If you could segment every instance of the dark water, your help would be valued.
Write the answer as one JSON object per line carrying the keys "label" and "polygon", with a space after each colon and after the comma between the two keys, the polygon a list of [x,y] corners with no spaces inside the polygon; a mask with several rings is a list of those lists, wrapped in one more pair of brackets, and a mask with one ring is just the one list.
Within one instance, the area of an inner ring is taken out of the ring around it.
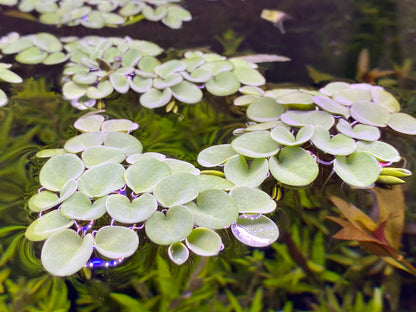
{"label": "dark water", "polygon": [[[77,274],[67,279],[53,278],[43,270],[39,260],[41,244],[26,241],[22,235],[26,227],[36,216],[29,213],[25,202],[38,188],[37,176],[43,162],[34,157],[35,152],[47,147],[61,147],[66,140],[76,134],[71,124],[84,113],[77,111],[60,97],[59,79],[60,67],[14,65],[13,69],[26,79],[23,84],[4,87],[12,100],[0,112],[0,311],[164,311],[250,311],[275,311],[283,309],[297,311],[312,311],[314,303],[319,311],[326,311],[321,302],[332,302],[333,311],[346,311],[344,307],[361,295],[369,303],[376,287],[383,287],[384,311],[413,311],[416,306],[410,295],[416,291],[415,279],[405,273],[390,270],[356,245],[329,239],[336,229],[325,223],[323,210],[330,210],[319,190],[308,190],[301,205],[323,209],[305,209],[302,220],[294,218],[301,212],[294,209],[299,193],[288,190],[279,215],[279,226],[292,232],[293,240],[307,257],[319,258],[321,249],[327,254],[348,258],[346,265],[326,259],[327,269],[343,279],[334,281],[315,272],[318,280],[306,275],[288,254],[288,240],[280,240],[275,246],[262,250],[249,250],[231,240],[227,241],[228,248],[218,257],[211,259],[192,258],[189,264],[178,268],[165,260],[165,251],[144,243],[135,255],[120,267]],[[288,56],[292,61],[283,63],[268,63],[261,66],[269,85],[317,87],[321,85],[307,71],[307,64],[320,72],[348,81],[356,80],[358,55],[364,48],[369,50],[370,69],[387,70],[402,66],[406,60],[416,61],[416,1],[391,1],[281,0],[220,0],[216,1],[188,0],[183,5],[193,14],[193,20],[184,24],[182,30],[172,30],[157,23],[143,22],[123,28],[95,30],[65,27],[57,28],[1,15],[0,36],[15,30],[22,35],[44,31],[61,36],[78,35],[125,36],[152,41],[166,49],[166,58],[180,56],[185,49],[205,48],[229,56],[264,53]],[[206,146],[228,142],[233,129],[243,126],[246,121],[244,115],[231,109],[230,100],[208,97],[202,104],[181,108],[182,121],[174,114],[167,114],[162,110],[152,111],[140,108],[135,95],[129,93],[107,102],[108,116],[131,119],[141,125],[135,133],[147,151],[161,152],[173,157],[195,163],[197,153]],[[378,78],[400,99],[405,112],[416,114],[416,77],[414,67],[407,75],[396,74]],[[415,264],[415,178],[410,178],[404,187],[408,210],[406,218],[409,226],[403,238],[403,250],[409,261]],[[413,137],[390,138],[407,160],[409,169],[414,170],[415,149]],[[292,17],[284,22],[285,34],[270,22],[259,18],[263,8],[285,11]],[[231,28],[234,38],[244,37],[240,45],[233,47],[233,38],[224,46],[219,39]],[[331,230],[323,236],[324,248],[319,242],[319,222]],[[338,310],[333,306],[334,299],[341,306]],[[366,197],[360,191],[355,197]]]}

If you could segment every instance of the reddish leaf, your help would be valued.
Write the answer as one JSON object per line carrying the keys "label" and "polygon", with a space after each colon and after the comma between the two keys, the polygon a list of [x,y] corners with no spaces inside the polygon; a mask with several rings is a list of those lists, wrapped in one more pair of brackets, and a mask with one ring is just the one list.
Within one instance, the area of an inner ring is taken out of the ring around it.
{"label": "reddish leaf", "polygon": [[331,196],[330,199],[334,204],[348,220],[352,225],[358,228],[362,228],[364,226],[367,231],[374,232],[377,228],[377,224],[369,217],[359,209],[354,206],[335,196]]}
{"label": "reddish leaf", "polygon": [[403,231],[404,223],[405,203],[402,189],[400,185],[396,185],[389,189],[385,189],[374,187],[372,190],[376,195],[379,213],[379,220],[382,222],[387,222],[384,230],[384,235],[387,241],[396,251],[399,250],[401,237]]}

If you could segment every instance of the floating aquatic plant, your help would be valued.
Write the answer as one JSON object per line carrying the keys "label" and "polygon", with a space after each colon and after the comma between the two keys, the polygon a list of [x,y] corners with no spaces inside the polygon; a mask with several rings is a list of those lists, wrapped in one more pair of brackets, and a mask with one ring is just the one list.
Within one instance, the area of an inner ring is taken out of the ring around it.
{"label": "floating aquatic plant", "polygon": [[179,29],[184,21],[190,21],[192,17],[189,11],[175,4],[181,0],[137,0],[133,1],[123,0],[112,1],[100,0],[83,0],[79,1],[61,0],[53,0],[45,2],[44,0],[0,0],[0,5],[12,7],[16,7],[22,13],[21,16],[25,18],[38,19],[41,23],[60,26],[63,25],[72,26],[76,26],[80,25],[89,28],[100,29],[104,27],[117,27],[134,23],[139,21],[144,18],[149,21],[160,21],[165,25],[174,29]]}
{"label": "floating aquatic plant", "polygon": [[[183,103],[192,104],[200,102],[203,96],[201,89],[205,87],[209,93],[219,96],[224,96],[236,93],[242,84],[257,86],[265,83],[264,77],[255,69],[257,65],[236,59],[228,59],[217,54],[194,51],[185,53],[184,59],[170,60],[163,63],[155,57],[163,50],[155,48],[151,49],[142,49],[137,45],[113,47],[108,39],[97,38],[97,43],[91,49],[88,54],[81,57],[71,57],[71,61],[65,67],[63,81],[63,94],[65,98],[72,100],[75,105],[79,103],[95,103],[95,100],[103,98],[115,91],[119,93],[127,93],[130,89],[140,94],[140,104],[148,108],[155,108],[167,105],[173,98]],[[79,55],[80,53],[75,45],[70,55]],[[85,44],[81,41],[77,41],[78,48],[84,49]],[[101,49],[104,44],[107,49]]]}
{"label": "floating aquatic plant", "polygon": [[162,62],[155,57],[164,51],[156,44],[142,40],[134,40],[128,37],[124,38],[89,36],[81,39],[76,37],[59,38],[47,33],[40,33],[33,35],[20,36],[14,32],[0,39],[0,48],[4,54],[18,54],[14,57],[18,62],[26,64],[40,64],[51,65],[66,62],[62,80],[62,90],[64,98],[72,101],[73,106],[79,109],[84,109],[96,105],[96,100],[104,98],[115,92],[124,94],[131,90],[140,94],[140,104],[148,108],[155,108],[167,105],[173,98],[183,103],[192,104],[200,102],[203,96],[201,89],[205,87],[208,92],[217,96],[226,96],[236,93],[241,86],[245,90],[252,90],[265,83],[264,77],[256,70],[257,65],[238,58],[228,58],[214,53],[203,53],[199,51],[192,51],[185,53],[184,58]]}
{"label": "floating aquatic plant", "polygon": [[[0,63],[0,81],[4,81],[10,83],[18,83],[22,82],[22,78],[18,75],[9,69],[13,66],[10,64],[4,63]],[[1,89],[0,90],[0,107],[6,105],[8,101],[8,98],[5,92]]]}
{"label": "floating aquatic plant", "polygon": [[[25,234],[27,239],[34,241],[45,241],[41,254],[42,265],[53,275],[64,276],[73,274],[85,266],[93,268],[107,259],[117,264],[137,251],[139,244],[139,236],[145,236],[155,244],[168,246],[169,257],[176,264],[183,264],[191,252],[201,256],[214,256],[224,247],[221,238],[217,232],[229,227],[238,240],[250,246],[261,247],[269,245],[278,238],[279,232],[275,222],[263,215],[275,211],[276,203],[268,194],[257,188],[255,184],[237,185],[221,177],[201,172],[190,163],[170,158],[158,153],[144,152],[141,142],[128,133],[137,128],[137,124],[127,120],[105,120],[102,115],[88,114],[75,122],[74,126],[83,133],[68,140],[62,149],[43,150],[36,155],[41,158],[48,158],[39,173],[40,191],[29,199],[28,207],[31,211],[39,213],[39,217],[28,227]],[[97,256],[101,259],[90,259]]]}
{"label": "floating aquatic plant", "polygon": [[298,89],[275,89],[266,91],[253,87],[240,89],[241,95],[235,99],[234,104],[246,108],[247,117],[253,121],[246,128],[237,130],[238,136],[229,144],[210,146],[199,153],[198,162],[204,167],[215,167],[223,164],[225,177],[237,185],[259,186],[270,174],[282,185],[301,187],[311,184],[318,176],[320,164],[331,166],[337,175],[345,182],[354,187],[367,188],[377,182],[388,184],[404,183],[401,178],[412,174],[407,169],[390,167],[401,160],[399,152],[391,145],[385,142],[379,141],[381,129],[388,127],[398,132],[412,135],[416,134],[416,119],[409,115],[399,112],[400,108],[398,101],[388,92],[381,87],[364,84],[351,84],[343,82],[333,82],[318,91]]}

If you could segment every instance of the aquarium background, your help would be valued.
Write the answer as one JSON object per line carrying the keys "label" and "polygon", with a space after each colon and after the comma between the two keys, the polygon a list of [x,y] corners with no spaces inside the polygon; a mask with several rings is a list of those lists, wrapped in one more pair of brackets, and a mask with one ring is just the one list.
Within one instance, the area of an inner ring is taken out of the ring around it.
{"label": "aquarium background", "polygon": [[[368,191],[351,189],[336,179],[317,181],[312,187],[304,189],[285,189],[273,219],[279,225],[281,236],[271,247],[260,249],[246,247],[222,233],[227,248],[216,257],[204,258],[193,256],[184,266],[176,266],[167,259],[166,250],[142,240],[138,252],[121,265],[101,270],[85,270],[66,278],[53,277],[43,269],[39,259],[41,245],[24,239],[24,230],[37,217],[27,209],[27,200],[37,191],[39,171],[44,161],[33,156],[41,149],[60,147],[77,132],[71,124],[85,112],[78,111],[62,98],[60,87],[60,75],[63,66],[25,65],[14,63],[13,70],[25,79],[20,85],[0,84],[10,97],[8,105],[0,108],[0,311],[303,311],[415,311],[416,304],[412,297],[416,290],[415,276],[389,266],[355,242],[335,240],[330,237],[340,228],[324,217],[339,215],[322,188],[342,195],[364,210],[370,211],[374,201]],[[267,0],[188,0],[180,3],[193,15],[192,21],[184,23],[180,30],[173,30],[161,24],[144,21],[125,27],[94,30],[81,27],[53,27],[6,14],[4,7],[0,9],[0,37],[15,31],[23,35],[46,31],[59,36],[126,36],[155,42],[165,49],[164,59],[181,57],[186,50],[202,49],[231,57],[254,54],[275,54],[291,58],[288,62],[261,63],[259,67],[266,78],[268,88],[285,87],[319,88],[332,80],[373,83],[383,86],[399,99],[404,112],[416,116],[416,75],[414,63],[416,59],[416,5],[414,1],[360,0],[339,1],[321,0],[283,1]],[[247,121],[245,114],[235,109],[230,98],[218,98],[208,94],[199,105],[179,107],[178,113],[168,113],[163,109],[151,110],[140,107],[136,93],[106,99],[106,114],[113,118],[126,118],[138,123],[141,127],[133,133],[139,137],[147,151],[157,152],[196,164],[197,153],[207,146],[230,142],[234,128],[243,127]],[[403,187],[407,210],[401,251],[409,262],[415,264],[415,177],[408,177]],[[406,160],[406,168],[415,171],[414,137],[394,135],[388,131],[383,139],[394,144]],[[271,22],[260,18],[263,9],[280,10],[290,15],[283,23],[284,33]],[[14,62],[11,56],[3,56],[2,62]]]}

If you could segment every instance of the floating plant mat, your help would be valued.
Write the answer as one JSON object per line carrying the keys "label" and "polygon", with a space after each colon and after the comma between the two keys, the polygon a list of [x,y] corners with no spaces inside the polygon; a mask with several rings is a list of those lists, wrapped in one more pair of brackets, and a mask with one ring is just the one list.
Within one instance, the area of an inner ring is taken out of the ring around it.
{"label": "floating plant mat", "polygon": [[[30,210],[41,214],[25,231],[26,238],[33,241],[45,241],[41,253],[41,260],[45,269],[54,275],[63,276],[74,274],[85,266],[93,268],[106,259],[116,264],[140,250],[139,236],[146,235],[153,244],[166,246],[170,260],[179,265],[185,263],[191,252],[201,256],[215,256],[224,248],[222,240],[217,231],[222,231],[250,214],[263,221],[251,226],[267,225],[263,232],[251,232],[250,221],[235,225],[232,232],[237,239],[252,246],[267,246],[278,238],[279,232],[274,222],[263,214],[272,213],[276,208],[276,203],[268,194],[254,186],[236,186],[233,182],[217,176],[202,173],[190,163],[170,158],[158,153],[144,152],[141,142],[129,133],[139,126],[128,120],[105,120],[103,116],[96,114],[88,114],[76,121],[74,125],[82,133],[68,140],[61,149],[43,150],[36,155],[46,160],[39,174],[41,190],[30,198],[28,205]],[[242,177],[246,169],[237,167],[234,171],[240,171]]]}
{"label": "floating plant mat", "polygon": [[[214,53],[204,53],[200,51],[190,51],[185,53],[183,58],[164,62],[156,58],[164,50],[156,44],[148,41],[126,38],[89,36],[84,38],[70,37],[59,38],[47,33],[22,36],[16,33],[11,33],[0,39],[0,49],[3,54],[10,55],[16,54],[15,59],[18,63],[53,65],[65,63],[62,80],[62,93],[64,98],[71,101],[72,105],[79,109],[86,109],[95,106],[98,100],[103,99],[114,93],[124,94],[130,90],[140,94],[139,102],[142,106],[153,109],[167,105],[173,100],[187,104],[193,104],[201,102],[204,89],[215,96],[227,96],[235,93],[241,88],[246,91],[264,84],[265,79],[256,68],[256,64],[247,62],[241,59],[230,59]],[[15,83],[20,81],[19,77],[5,67],[10,65],[4,64],[4,69],[0,68],[0,79]],[[4,105],[8,102],[5,95],[0,94],[0,104]]]}
{"label": "floating plant mat", "polygon": [[[84,266],[95,267],[89,259],[95,254],[116,261],[134,254],[139,247],[139,232],[158,245],[166,245],[170,259],[177,264],[183,264],[191,252],[203,256],[216,255],[223,247],[217,232],[229,227],[239,241],[255,247],[267,246],[277,239],[279,232],[273,221],[264,215],[276,210],[276,202],[260,188],[266,179],[274,179],[277,186],[306,187],[314,182],[323,166],[330,166],[343,181],[355,188],[369,188],[377,182],[388,184],[404,183],[401,178],[410,174],[408,170],[389,166],[402,160],[394,146],[379,140],[382,130],[387,127],[406,134],[416,134],[416,119],[399,111],[401,106],[394,97],[381,87],[364,84],[331,83],[319,90],[289,89],[262,90],[266,80],[257,69],[257,65],[238,58],[229,59],[218,54],[189,51],[181,58],[162,62],[157,57],[164,50],[154,43],[128,38],[89,36],[81,39],[74,37],[59,38],[46,33],[22,36],[12,33],[0,39],[0,48],[3,54],[14,55],[19,63],[51,65],[65,63],[62,82],[62,95],[77,109],[89,109],[112,94],[123,94],[131,91],[140,94],[139,104],[150,109],[179,104],[190,105],[201,102],[206,91],[217,97],[241,93],[233,103],[246,111],[247,118],[253,121],[246,128],[240,129],[230,143],[210,146],[198,153],[198,164],[213,169],[223,164],[223,173],[217,170],[202,172],[191,164],[156,153],[144,153],[142,142],[128,133],[139,126],[130,120],[106,120],[98,114],[89,114],[76,121],[74,126],[83,133],[69,139],[61,149],[38,152],[39,157],[49,158],[40,172],[39,181],[43,189],[29,199],[29,208],[41,216],[28,227],[26,237],[33,241],[46,240],[41,258],[46,270],[56,275],[71,275]],[[22,79],[11,71],[9,64],[3,63],[0,68],[0,79],[18,84]],[[68,250],[57,242],[68,239],[68,246],[78,246]],[[116,243],[123,237],[131,237],[123,247]],[[5,105],[8,99],[2,92],[0,104]],[[113,220],[108,224],[97,226],[107,219]]]}
{"label": "floating plant mat", "polygon": [[[179,29],[184,21],[190,21],[192,18],[190,12],[176,4],[179,0],[142,0],[128,1],[124,0],[108,1],[85,0],[77,1],[55,0],[45,2],[44,0],[0,0],[0,5],[6,6],[11,8],[4,14],[13,14],[20,17],[30,19],[35,19],[44,24],[55,25],[78,26],[80,25],[88,28],[99,29],[106,27],[118,27],[135,23],[143,19],[155,22],[159,21],[168,27],[175,29]],[[15,14],[16,8],[22,14]]]}
{"label": "floating plant mat", "polygon": [[[402,160],[399,152],[391,145],[385,142],[379,141],[381,131],[387,127],[399,132],[412,135],[416,132],[416,119],[408,114],[400,113],[400,105],[392,95],[381,87],[368,84],[353,84],[333,82],[318,91],[299,89],[276,89],[254,93],[252,89],[240,88],[241,95],[234,100],[235,105],[246,108],[247,117],[253,121],[246,128],[238,129],[237,137],[228,144],[210,146],[199,153],[198,161],[202,166],[213,167],[224,165],[225,177],[237,185],[261,185],[271,173],[278,184],[294,187],[310,186],[319,174],[319,166],[333,166],[333,170],[343,181],[356,188],[369,188],[377,182],[390,184],[405,183],[398,175],[402,169],[389,166]],[[391,167],[391,171],[381,170]]]}

